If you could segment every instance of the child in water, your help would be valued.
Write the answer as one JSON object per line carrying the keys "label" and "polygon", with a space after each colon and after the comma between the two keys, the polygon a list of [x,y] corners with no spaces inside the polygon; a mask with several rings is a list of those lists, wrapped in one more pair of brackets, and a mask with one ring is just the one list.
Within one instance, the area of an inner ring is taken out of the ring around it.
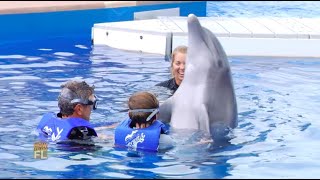
{"label": "child in water", "polygon": [[135,150],[139,149],[153,151],[158,151],[159,147],[163,144],[172,144],[171,138],[167,135],[169,132],[168,128],[161,121],[157,120],[159,113],[159,102],[156,97],[152,94],[148,92],[137,92],[130,97],[128,103],[129,110],[128,112],[129,118],[123,121],[116,127],[115,132],[115,147],[126,147]]}

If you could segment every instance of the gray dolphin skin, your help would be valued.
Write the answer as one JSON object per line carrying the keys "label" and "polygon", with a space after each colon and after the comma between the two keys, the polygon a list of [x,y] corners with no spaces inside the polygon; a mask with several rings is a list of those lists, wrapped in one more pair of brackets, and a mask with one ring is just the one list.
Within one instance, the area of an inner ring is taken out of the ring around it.
{"label": "gray dolphin skin", "polygon": [[191,14],[188,17],[188,48],[184,78],[174,95],[161,104],[160,109],[160,114],[159,118],[162,122],[169,123],[172,128],[185,129],[194,129],[206,131],[211,134],[212,138],[215,138],[222,129],[226,129],[235,128],[237,125],[237,105],[229,63],[225,52],[219,41],[213,33],[206,28],[202,27],[198,19],[195,15]]}

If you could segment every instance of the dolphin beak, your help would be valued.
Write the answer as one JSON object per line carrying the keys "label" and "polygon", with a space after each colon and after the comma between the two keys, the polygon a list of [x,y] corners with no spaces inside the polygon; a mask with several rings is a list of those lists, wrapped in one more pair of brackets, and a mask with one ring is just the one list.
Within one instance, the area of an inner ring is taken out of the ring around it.
{"label": "dolphin beak", "polygon": [[197,21],[197,17],[193,14],[189,14],[188,17],[188,23],[190,23],[192,21]]}
{"label": "dolphin beak", "polygon": [[[203,41],[203,37],[201,37],[201,35],[203,30],[201,25],[197,17],[193,14],[189,14],[188,17],[188,34],[189,42],[193,43],[197,43],[197,41]],[[200,31],[201,33],[199,33]]]}
{"label": "dolphin beak", "polygon": [[202,30],[202,27],[197,17],[193,14],[189,14],[188,17],[188,32],[198,32]]}

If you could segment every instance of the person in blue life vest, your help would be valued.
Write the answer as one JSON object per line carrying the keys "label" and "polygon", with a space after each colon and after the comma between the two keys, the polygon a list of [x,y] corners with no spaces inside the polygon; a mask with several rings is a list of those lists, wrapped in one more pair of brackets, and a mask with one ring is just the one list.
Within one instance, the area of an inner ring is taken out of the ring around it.
{"label": "person in blue life vest", "polygon": [[159,120],[157,120],[159,111],[159,102],[156,97],[152,94],[148,92],[136,92],[129,98],[128,103],[129,110],[128,113],[129,117],[121,122],[115,129],[115,135],[114,139],[115,143],[115,147],[123,147],[127,148],[131,150],[138,150],[157,151],[165,146],[170,147],[174,144],[172,140],[167,134],[169,133],[168,127]]}
{"label": "person in blue life vest", "polygon": [[60,112],[56,114],[52,112],[45,114],[40,121],[37,127],[39,134],[40,139],[45,140],[56,142],[62,142],[72,140],[92,140],[92,137],[97,137],[97,134],[94,129],[90,122],[91,111],[97,109],[97,98],[94,93],[94,86],[90,86],[84,81],[79,81],[71,80],[60,86],[62,87],[61,91],[58,98],[58,104]]}
{"label": "person in blue life vest", "polygon": [[177,46],[173,51],[171,57],[171,70],[172,78],[168,80],[161,82],[155,85],[155,86],[159,86],[167,88],[170,90],[171,90],[172,95],[174,94],[179,87],[183,80],[184,79],[185,65],[187,54],[187,46],[181,45],[179,46]]}

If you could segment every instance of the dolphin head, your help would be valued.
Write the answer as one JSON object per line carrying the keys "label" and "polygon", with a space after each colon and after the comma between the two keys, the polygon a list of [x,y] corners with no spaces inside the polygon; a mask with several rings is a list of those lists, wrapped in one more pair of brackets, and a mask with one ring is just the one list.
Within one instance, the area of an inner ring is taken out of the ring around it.
{"label": "dolphin head", "polygon": [[[205,71],[212,66],[217,67],[225,66],[223,67],[229,67],[228,61],[223,61],[227,58],[226,54],[219,41],[213,33],[204,27],[202,27],[197,17],[193,14],[189,14],[187,22],[188,22],[188,52],[186,65],[192,67],[185,70],[190,70],[197,69],[200,73]],[[207,64],[207,66],[203,66],[203,64]],[[191,68],[193,67],[198,67],[196,68]]]}

